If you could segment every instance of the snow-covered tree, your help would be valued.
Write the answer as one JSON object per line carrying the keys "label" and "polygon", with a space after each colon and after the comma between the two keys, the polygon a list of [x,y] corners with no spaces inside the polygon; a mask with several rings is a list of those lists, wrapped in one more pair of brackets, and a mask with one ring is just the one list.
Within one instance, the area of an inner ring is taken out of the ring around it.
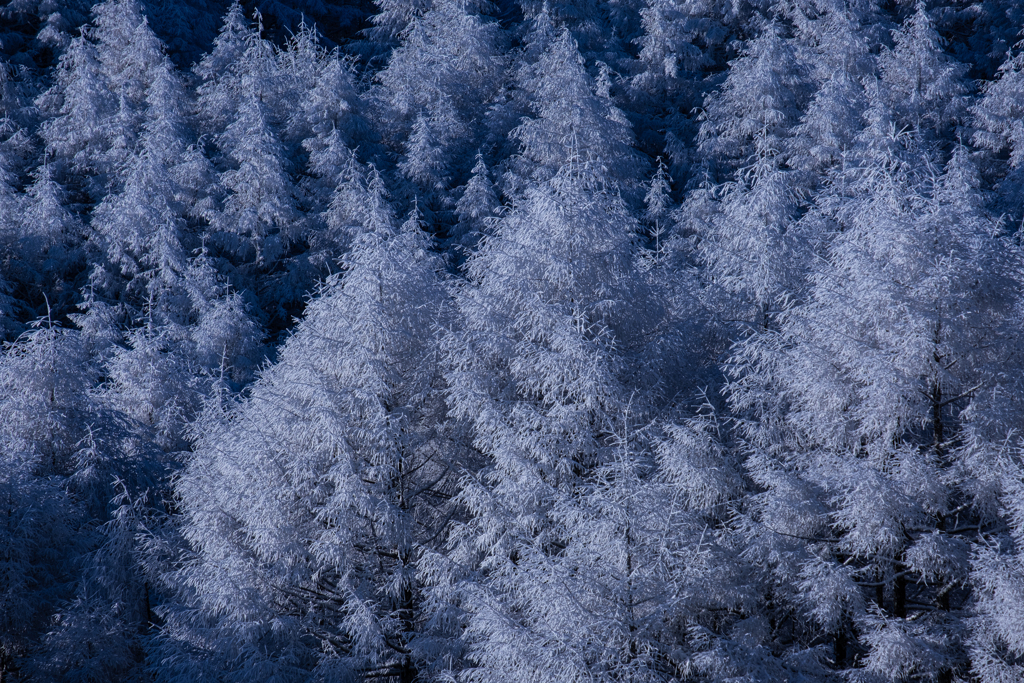
{"label": "snow-covered tree", "polygon": [[400,43],[400,38],[406,33],[409,26],[415,19],[430,9],[432,3],[426,0],[376,0],[375,4],[378,10],[371,18],[373,25],[367,31],[370,45],[369,51],[373,57],[379,57],[381,53],[385,54]]}
{"label": "snow-covered tree", "polygon": [[300,210],[299,191],[293,176],[304,162],[297,156],[302,140],[285,140],[290,120],[300,137],[308,124],[302,122],[302,108],[295,105],[305,99],[310,76],[301,66],[318,58],[310,37],[295,37],[310,53],[303,57],[295,56],[287,70],[280,51],[261,36],[261,23],[249,27],[239,4],[233,4],[211,52],[195,69],[204,82],[197,88],[200,118],[212,133],[217,152],[213,160],[218,172],[219,205],[208,213],[211,254],[219,260],[217,267],[228,277],[234,287],[259,302],[263,320],[277,330],[285,327],[311,284],[301,271],[296,278],[289,260],[292,247],[304,237],[307,221]]}
{"label": "snow-covered tree", "polygon": [[[465,266],[470,280],[457,294],[463,325],[446,340],[452,414],[470,424],[475,446],[488,460],[482,472],[464,478],[460,500],[473,516],[454,530],[449,564],[439,560],[433,567],[438,585],[455,592],[454,603],[466,614],[470,664],[466,680],[509,680],[522,674],[542,680],[574,680],[609,670],[653,672],[666,663],[652,663],[647,642],[661,626],[661,605],[644,605],[635,623],[623,612],[631,602],[627,579],[621,579],[634,540],[623,529],[622,509],[630,493],[614,489],[618,467],[625,468],[622,476],[640,486],[650,471],[649,463],[632,455],[637,421],[649,419],[671,381],[670,358],[680,352],[668,307],[660,305],[637,264],[638,225],[599,165],[582,160],[570,148],[567,162],[551,179],[533,186],[503,215]],[[659,520],[647,517],[659,504],[640,499],[636,531],[637,554],[656,553]],[[656,592],[670,572],[656,562],[635,576],[637,595]],[[595,612],[574,601],[580,596],[562,580],[576,582]],[[600,585],[606,579],[617,586],[608,593]],[[627,638],[631,627],[648,632]]]}
{"label": "snow-covered tree", "polygon": [[38,121],[38,114],[32,106],[31,92],[35,89],[27,69],[16,67],[0,57],[0,150],[5,159],[4,165],[8,171],[17,174],[22,173],[35,151],[35,143],[30,133]]}
{"label": "snow-covered tree", "polygon": [[[35,290],[37,297],[28,304],[40,313],[47,302],[57,311],[66,311],[72,308],[70,299],[75,294],[69,282],[83,266],[84,256],[82,248],[85,231],[78,217],[69,209],[67,193],[62,185],[55,180],[49,164],[43,164],[32,173],[32,182],[26,189],[18,236],[18,249],[23,269],[18,278],[30,291]],[[37,298],[45,293],[41,301]]]}
{"label": "snow-covered tree", "polygon": [[[999,361],[1006,351],[1019,346],[1013,328],[1018,255],[983,209],[977,175],[965,149],[959,148],[940,174],[920,151],[903,158],[881,153],[866,156],[841,198],[818,200],[838,229],[825,258],[814,271],[809,295],[780,314],[781,329],[754,336],[735,350],[730,391],[735,411],[747,420],[744,429],[752,453],[747,466],[762,492],[751,499],[747,530],[751,555],[764,563],[772,591],[832,635],[834,665],[841,670],[854,664],[853,649],[863,649],[859,665],[875,675],[897,680],[902,676],[948,677],[964,668],[963,610],[969,548],[962,534],[977,528],[977,516],[993,506],[985,485],[987,444],[1002,438],[1013,423],[1017,405],[996,405],[1020,380]],[[915,145],[915,137],[903,132],[891,141],[893,148]]]}
{"label": "snow-covered tree", "polygon": [[1018,167],[1024,159],[1024,126],[1021,122],[1021,112],[1024,112],[1024,52],[1009,55],[1007,60],[1000,66],[996,79],[985,84],[982,97],[973,109],[977,131],[974,137],[975,143],[994,152],[1009,151],[1011,166]]}
{"label": "snow-covered tree", "polygon": [[113,116],[116,104],[116,97],[106,86],[95,46],[83,37],[75,38],[61,58],[54,85],[38,102],[41,109],[57,115],[43,124],[41,131],[49,152],[76,172],[98,172],[103,167],[102,158],[107,146],[106,134],[103,128],[105,122]]}
{"label": "snow-covered tree", "polygon": [[798,29],[799,42],[816,90],[786,146],[787,159],[790,165],[805,172],[804,185],[812,189],[829,170],[841,163],[844,153],[853,149],[868,102],[864,83],[876,80],[878,67],[875,54],[884,35],[880,12],[874,0],[862,0],[855,3],[840,3],[826,2],[810,5],[793,4],[790,8]]}
{"label": "snow-covered tree", "polygon": [[966,93],[968,89],[965,80],[967,67],[944,53],[942,39],[938,34],[924,2],[919,2],[915,12],[899,31],[894,31],[895,48],[883,52],[879,58],[879,66],[890,104],[896,113],[899,123],[917,132],[943,136],[966,114]]}
{"label": "snow-covered tree", "polygon": [[797,296],[804,290],[807,270],[811,262],[817,237],[810,221],[799,221],[802,201],[797,173],[785,168],[778,150],[760,146],[768,141],[760,140],[750,166],[739,169],[736,181],[727,182],[713,190],[713,208],[699,219],[688,221],[698,234],[700,256],[707,265],[711,282],[737,298],[729,317],[757,329],[766,329],[772,325],[772,319],[788,297]]}
{"label": "snow-covered tree", "polygon": [[47,153],[52,159],[68,166],[68,172],[83,173],[88,178],[87,189],[97,199],[115,178],[118,170],[136,150],[140,133],[145,120],[147,93],[158,70],[164,67],[166,59],[160,42],[148,25],[137,0],[108,0],[93,8],[94,23],[84,28],[82,36],[74,39],[62,57],[54,85],[36,101],[41,109],[54,117],[44,123],[41,130]]}
{"label": "snow-covered tree", "polygon": [[0,556],[0,671],[13,676],[26,664],[25,657],[47,629],[60,601],[67,598],[74,580],[76,552],[81,552],[84,538],[77,532],[85,520],[63,488],[65,478],[73,472],[75,447],[84,435],[91,406],[88,392],[94,376],[78,334],[43,320],[32,327],[16,341],[6,345],[0,358],[0,405],[6,418],[0,430],[0,499],[5,507],[0,533],[4,549]]}
{"label": "snow-covered tree", "polygon": [[716,62],[715,50],[720,48],[731,32],[726,23],[730,18],[724,3],[705,0],[647,0],[640,11],[644,32],[639,42],[641,47],[639,58],[648,68],[637,79],[637,85],[648,88],[656,87],[656,81],[668,81],[659,84],[666,89],[686,87],[679,81],[699,78],[703,68]]}
{"label": "snow-covered tree", "polygon": [[654,242],[653,247],[656,255],[660,256],[663,252],[662,241],[666,237],[669,219],[669,208],[671,204],[671,178],[663,161],[659,156],[657,160],[657,167],[651,181],[644,199],[645,208],[644,219],[650,226],[650,235]]}
{"label": "snow-covered tree", "polygon": [[629,98],[621,105],[631,113],[640,147],[653,154],[662,154],[678,181],[685,181],[692,168],[701,166],[692,144],[698,131],[695,113],[704,101],[706,94],[718,84],[714,78],[708,79],[705,75],[722,70],[731,55],[743,23],[748,20],[751,8],[748,3],[728,3],[717,0],[645,0],[640,11],[642,35],[633,40],[640,47],[629,84]]}
{"label": "snow-covered tree", "polygon": [[283,80],[273,44],[261,37],[261,23],[254,25],[247,20],[244,10],[239,2],[233,2],[223,19],[222,25],[210,51],[193,69],[202,82],[196,89],[200,116],[206,122],[208,131],[216,135],[222,134],[227,127],[237,116],[242,105],[255,92],[258,99],[271,109],[276,121],[284,118],[281,99]]}
{"label": "snow-covered tree", "polygon": [[791,41],[783,35],[783,27],[776,23],[769,23],[744,48],[742,55],[731,63],[729,71],[720,89],[707,97],[703,109],[698,140],[700,149],[710,169],[721,164],[724,181],[737,167],[749,165],[753,156],[768,153],[781,153],[812,92],[806,65],[800,58]]}
{"label": "snow-covered tree", "polygon": [[1009,52],[1004,63],[1000,66],[995,79],[982,85],[982,95],[972,108],[974,130],[973,143],[998,155],[1008,153],[1008,169],[998,168],[998,189],[1015,221],[1019,220],[1024,198],[1021,194],[1019,180],[1024,159],[1024,130],[1020,123],[1024,108],[1024,58],[1018,44],[1016,54]]}
{"label": "snow-covered tree", "polygon": [[501,206],[483,156],[478,152],[470,179],[464,187],[455,209],[459,221],[451,236],[467,246],[473,244],[489,231],[488,221],[495,218],[495,212]]}
{"label": "snow-covered tree", "polygon": [[397,194],[396,198],[423,209],[426,221],[438,232],[445,232],[445,226],[454,222],[448,215],[452,209],[449,188],[464,182],[471,166],[472,152],[479,147],[484,129],[477,125],[506,79],[504,71],[506,60],[502,53],[504,36],[498,23],[482,14],[478,7],[460,1],[438,0],[426,11],[412,20],[402,37],[401,45],[394,50],[386,68],[377,73],[375,79],[380,84],[372,93],[385,142],[399,154],[398,170],[409,183],[408,190]]}
{"label": "snow-covered tree", "polygon": [[977,545],[973,560],[972,582],[975,588],[978,615],[971,622],[970,648],[972,661],[971,673],[984,683],[1001,683],[1017,679],[1024,674],[1021,658],[1024,651],[1021,629],[1024,617],[1021,613],[1022,597],[1024,593],[1024,567],[1021,560],[1021,531],[1024,527],[1022,512],[1024,474],[1019,459],[1019,450],[1004,450],[996,463],[988,463],[995,471],[995,480],[1000,491],[1004,525],[996,526],[996,532]]}
{"label": "snow-covered tree", "polygon": [[294,185],[290,175],[284,148],[270,118],[270,112],[263,102],[255,79],[251,79],[252,86],[240,106],[236,119],[228,125],[218,143],[231,165],[221,174],[221,182],[227,194],[221,211],[213,216],[211,225],[216,241],[238,264],[267,268],[284,256],[290,244],[301,236],[301,215],[297,210]]}
{"label": "snow-covered tree", "polygon": [[339,274],[332,276],[310,304],[301,323],[241,402],[206,414],[199,424],[195,454],[176,486],[183,510],[182,533],[192,551],[174,577],[184,605],[167,607],[164,652],[193,648],[193,660],[168,662],[167,677],[196,676],[208,666],[228,676],[326,677],[389,676],[412,682],[418,670],[440,654],[418,644],[423,622],[415,565],[422,549],[441,534],[459,456],[438,429],[445,410],[431,328],[444,322],[445,295],[439,275],[440,265],[415,217],[398,228],[388,211],[381,177],[372,169],[365,187],[369,212]]}
{"label": "snow-covered tree", "polygon": [[545,15],[540,15],[533,33],[531,49],[537,52],[536,61],[523,63],[517,76],[519,86],[527,96],[532,115],[517,126],[510,135],[520,144],[520,153],[513,161],[512,168],[520,178],[544,182],[554,176],[569,160],[570,150],[586,163],[595,167],[604,181],[626,191],[638,187],[636,177],[642,166],[639,156],[632,147],[633,134],[625,115],[609,98],[598,93],[594,79],[587,73],[582,56],[568,30],[555,35]]}
{"label": "snow-covered tree", "polygon": [[[368,124],[361,116],[360,100],[351,63],[336,50],[329,51],[321,43],[313,27],[304,26],[291,39],[279,56],[281,67],[290,90],[297,95],[297,101],[292,100],[284,137],[292,141],[299,141],[308,153],[315,154],[327,148],[332,135],[338,135],[341,142],[348,146],[354,146],[366,141]],[[334,180],[334,175],[321,168],[314,168],[316,174]]]}
{"label": "snow-covered tree", "polygon": [[[140,482],[137,478],[129,484],[118,476],[138,463],[108,458],[107,465],[114,465],[113,481],[102,487],[113,507],[93,534],[95,548],[76,561],[83,566],[74,598],[63,605],[57,614],[29,671],[34,679],[46,681],[79,681],[86,683],[103,680],[131,680],[142,675],[146,665],[144,643],[153,625],[152,605],[157,598],[151,591],[145,575],[141,538],[148,534],[145,524],[148,511],[145,490],[133,500],[128,492],[140,483],[153,484],[154,480]],[[99,445],[92,443],[82,450],[92,455]]]}
{"label": "snow-covered tree", "polygon": [[73,561],[78,539],[75,533],[81,519],[59,482],[38,473],[29,454],[8,448],[5,444],[0,472],[0,503],[5,511],[0,524],[0,538],[4,551],[0,556],[0,673],[6,678],[17,677],[40,638],[49,629],[53,613],[61,602],[69,597],[69,586],[73,579]]}
{"label": "snow-covered tree", "polygon": [[388,64],[376,77],[381,86],[379,95],[393,111],[397,123],[407,130],[421,113],[434,116],[440,113],[439,107],[450,108],[463,125],[482,115],[494,92],[501,85],[504,60],[500,54],[501,34],[497,24],[466,3],[438,0],[427,12],[413,21],[404,36],[401,46],[394,51]]}

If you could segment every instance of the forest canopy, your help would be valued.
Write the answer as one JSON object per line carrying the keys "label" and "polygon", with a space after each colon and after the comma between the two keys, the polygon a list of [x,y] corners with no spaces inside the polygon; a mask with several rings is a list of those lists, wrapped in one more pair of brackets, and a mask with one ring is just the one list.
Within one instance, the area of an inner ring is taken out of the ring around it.
{"label": "forest canopy", "polygon": [[1024,441],[1024,8],[1015,0],[217,0],[10,0],[0,13],[0,682],[135,683],[339,682],[456,683],[1014,682],[1024,680]]}

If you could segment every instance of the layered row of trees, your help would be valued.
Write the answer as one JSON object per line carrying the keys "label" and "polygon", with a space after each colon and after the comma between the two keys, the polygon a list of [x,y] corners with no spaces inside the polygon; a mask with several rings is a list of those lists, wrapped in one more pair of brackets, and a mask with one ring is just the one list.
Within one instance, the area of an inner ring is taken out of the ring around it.
{"label": "layered row of trees", "polygon": [[1024,460],[1017,430],[1024,420],[1024,265],[1018,230],[1024,216],[1024,54],[1013,48],[1024,17],[1016,1],[881,3],[874,0],[557,2],[380,0],[375,7],[316,1],[216,4],[16,0],[0,11],[0,331],[6,339],[0,362],[0,679],[18,681],[834,681],[1016,681],[1024,678]]}

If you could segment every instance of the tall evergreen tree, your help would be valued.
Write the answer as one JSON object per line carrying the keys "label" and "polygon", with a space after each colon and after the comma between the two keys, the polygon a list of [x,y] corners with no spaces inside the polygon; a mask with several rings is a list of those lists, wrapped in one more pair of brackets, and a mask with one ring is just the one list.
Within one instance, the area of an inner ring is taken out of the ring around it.
{"label": "tall evergreen tree", "polygon": [[451,237],[459,238],[462,244],[469,246],[489,232],[489,225],[500,205],[493,183],[490,178],[489,170],[481,154],[478,153],[471,177],[465,186],[455,208],[459,221]]}
{"label": "tall evergreen tree", "polygon": [[164,652],[193,649],[193,659],[171,663],[165,676],[195,676],[210,667],[226,676],[326,677],[390,677],[409,682],[439,654],[419,642],[426,637],[415,566],[421,551],[442,533],[452,480],[460,466],[439,427],[444,409],[430,327],[444,322],[445,294],[439,278],[440,265],[415,218],[397,228],[385,201],[381,177],[372,169],[364,189],[367,214],[339,275],[331,276],[278,356],[240,403],[207,413],[200,423],[195,455],[176,486],[183,507],[182,530],[192,555],[173,576],[184,604],[167,608]]}
{"label": "tall evergreen tree", "polygon": [[636,175],[643,166],[638,154],[632,147],[634,140],[630,125],[624,113],[607,97],[597,93],[596,84],[584,67],[584,61],[568,30],[556,35],[543,13],[537,20],[530,47],[536,54],[536,61],[526,61],[517,74],[518,85],[527,96],[532,115],[521,122],[510,134],[520,145],[520,153],[512,159],[511,168],[524,185],[530,180],[542,182],[549,180],[568,162],[570,150],[586,163],[595,166],[602,180],[625,192],[637,189]]}
{"label": "tall evergreen tree", "polygon": [[469,171],[472,151],[480,145],[482,128],[474,124],[480,121],[504,81],[503,33],[497,23],[468,3],[439,0],[420,16],[414,17],[403,35],[401,45],[393,51],[387,67],[375,75],[380,86],[373,92],[381,110],[378,115],[382,129],[388,132],[384,141],[400,154],[398,169],[411,186],[402,199],[411,203],[412,198],[425,212],[425,218],[441,233],[454,221],[447,215],[453,207],[447,191],[464,181]]}
{"label": "tall evergreen tree", "polygon": [[943,137],[948,135],[954,125],[964,118],[967,101],[966,67],[944,53],[943,44],[924,2],[919,2],[915,12],[894,35],[895,48],[883,52],[879,58],[879,65],[889,104],[893,109],[900,124],[922,134]]}
{"label": "tall evergreen tree", "polygon": [[0,671],[12,677],[32,661],[27,659],[49,627],[62,600],[69,598],[74,584],[77,555],[87,548],[88,536],[81,531],[87,521],[65,489],[68,476],[74,472],[76,447],[86,431],[92,408],[88,392],[95,375],[82,346],[80,335],[44,319],[33,326],[16,341],[5,345],[0,361],[0,402],[6,418],[0,430],[0,452],[3,458],[0,470],[0,492],[5,508],[0,533],[4,549],[0,561]]}
{"label": "tall evergreen tree", "polygon": [[[969,519],[992,507],[976,480],[984,477],[985,457],[975,455],[976,438],[998,439],[1011,422],[989,423],[990,398],[1018,380],[1004,376],[995,349],[1017,348],[1012,326],[1017,253],[1000,239],[997,225],[983,211],[975,170],[961,147],[942,173],[928,173],[929,160],[913,154],[914,165],[885,153],[867,157],[842,199],[824,203],[839,228],[825,261],[815,272],[809,297],[783,313],[781,331],[759,334],[740,346],[734,359],[732,397],[736,411],[750,420],[745,428],[752,453],[748,466],[762,492],[751,500],[748,534],[751,554],[766,563],[772,593],[796,605],[833,637],[833,659],[839,670],[854,665],[854,652],[861,649],[860,665],[882,677],[921,675],[948,679],[965,671],[962,612],[969,550],[963,535],[978,527]],[[914,142],[906,132],[892,142],[895,149]]]}
{"label": "tall evergreen tree", "polygon": [[[629,579],[628,556],[655,553],[657,531],[641,509],[655,502],[638,499],[636,538],[623,534],[620,504],[627,505],[629,482],[643,488],[651,462],[633,454],[636,421],[650,419],[665,390],[671,391],[669,359],[679,352],[669,309],[659,305],[637,265],[636,242],[639,228],[598,163],[584,161],[570,148],[567,162],[550,179],[534,186],[501,219],[466,265],[470,280],[457,295],[464,326],[447,340],[452,413],[471,425],[475,446],[488,460],[483,472],[464,479],[460,500],[473,516],[453,531],[451,565],[438,564],[439,585],[453,585],[456,605],[466,612],[470,667],[465,680],[508,680],[522,674],[542,680],[562,680],[645,671],[650,675],[666,663],[654,661],[652,638],[663,626],[658,606],[643,607],[634,622],[622,612],[668,577],[666,566],[655,563]],[[606,577],[576,572],[577,568],[611,561]],[[629,581],[638,582],[630,595]]]}
{"label": "tall evergreen tree", "polygon": [[[1000,156],[1008,154],[1008,159],[1001,163],[997,162],[994,174],[1003,209],[1010,213],[1015,223],[1020,220],[1024,198],[1020,191],[1021,162],[1024,158],[1024,131],[1020,126],[1021,114],[1024,109],[1024,83],[1022,75],[1024,60],[1019,52],[1007,52],[1005,63],[1000,66],[994,80],[984,83],[982,87],[982,95],[972,108],[974,128],[973,144]],[[1021,46],[1017,45],[1014,49],[1019,50]]]}
{"label": "tall evergreen tree", "polygon": [[49,158],[68,167],[67,172],[81,173],[87,177],[85,188],[93,199],[98,199],[115,179],[118,171],[137,149],[138,139],[145,121],[147,91],[166,60],[159,40],[149,27],[137,0],[109,0],[94,7],[94,24],[83,28],[83,36],[74,39],[61,59],[54,85],[36,101],[41,109],[52,117],[43,124],[41,131]]}
{"label": "tall evergreen tree", "polygon": [[731,63],[731,67],[720,89],[706,98],[698,138],[699,148],[714,178],[724,182],[739,167],[748,165],[754,156],[782,152],[812,92],[806,65],[797,53],[790,39],[783,35],[784,27],[774,22],[764,26],[758,35],[745,45],[743,54]]}

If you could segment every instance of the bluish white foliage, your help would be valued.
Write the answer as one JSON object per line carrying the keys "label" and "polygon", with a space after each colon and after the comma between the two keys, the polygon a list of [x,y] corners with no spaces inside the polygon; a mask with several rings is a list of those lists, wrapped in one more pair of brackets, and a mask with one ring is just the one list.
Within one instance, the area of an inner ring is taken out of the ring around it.
{"label": "bluish white foliage", "polygon": [[807,102],[810,92],[807,66],[800,58],[778,24],[771,23],[766,25],[761,33],[747,44],[741,57],[734,61],[720,90],[708,96],[705,104],[698,138],[701,150],[709,159],[724,164],[727,169],[745,165],[754,157],[780,153]]}
{"label": "bluish white foliage", "polygon": [[265,0],[200,3],[195,0],[12,0],[0,9],[0,335],[0,573],[0,677],[5,681],[538,681],[1015,681],[1021,677],[1021,532],[1022,304],[1019,49],[1009,50],[1024,13],[1012,0],[889,2],[870,0]]}
{"label": "bluish white foliage", "polygon": [[84,540],[78,531],[83,519],[62,486],[64,476],[71,474],[77,442],[82,438],[90,405],[85,391],[93,374],[77,334],[44,321],[27,330],[16,342],[5,345],[0,361],[0,408],[5,416],[0,432],[0,490],[5,512],[0,530],[4,551],[0,558],[0,655],[5,668],[23,656],[48,627],[49,618],[61,600],[67,597],[74,578],[72,563]]}
{"label": "bluish white foliage", "polygon": [[461,239],[464,244],[471,244],[490,231],[490,223],[496,218],[495,213],[500,205],[488,168],[482,156],[477,154],[471,177],[465,186],[455,208],[459,222],[452,236]]}
{"label": "bluish white foliage", "polygon": [[[893,679],[910,675],[938,676],[962,666],[963,627],[948,616],[963,608],[950,597],[966,580],[968,545],[960,534],[973,528],[966,510],[991,508],[982,488],[971,485],[979,460],[971,452],[1009,429],[1016,411],[1005,405],[1007,422],[971,426],[971,416],[986,413],[990,394],[1020,380],[1002,373],[995,348],[1016,348],[1014,297],[1019,270],[1016,251],[993,246],[999,230],[977,203],[977,178],[965,151],[958,149],[942,174],[916,175],[917,168],[929,169],[927,157],[914,168],[887,154],[866,157],[842,195],[824,201],[823,207],[840,228],[821,267],[815,269],[808,298],[783,312],[781,331],[759,334],[737,348],[731,393],[735,408],[751,420],[745,428],[753,454],[747,467],[764,491],[751,501],[751,549],[770,569],[773,583],[799,587],[790,598],[834,636],[834,657],[843,661],[850,638],[859,637],[867,671]],[[909,134],[891,141],[895,148],[914,143]],[[964,438],[979,428],[981,441]]]}
{"label": "bluish white foliage", "polygon": [[630,125],[623,112],[606,96],[596,94],[594,81],[585,70],[583,60],[570,33],[565,31],[555,35],[552,27],[545,22],[546,15],[541,15],[532,37],[534,44],[530,47],[539,52],[536,61],[522,66],[518,75],[519,87],[527,94],[534,116],[525,120],[511,132],[512,137],[520,143],[521,152],[512,168],[524,183],[529,179],[544,183],[570,160],[570,154],[577,155],[574,164],[582,160],[596,168],[604,181],[626,191],[635,185],[635,176],[641,165],[635,151],[631,147],[633,140]]}
{"label": "bluish white foliage", "polygon": [[465,680],[511,680],[523,674],[541,680],[579,680],[623,675],[653,678],[665,663],[657,660],[654,634],[671,628],[661,606],[646,603],[671,580],[671,562],[659,557],[660,534],[677,521],[656,516],[666,492],[653,484],[650,465],[630,452],[638,445],[632,420],[645,418],[660,399],[653,361],[671,331],[665,328],[667,309],[658,305],[637,271],[636,244],[639,229],[597,164],[581,161],[570,146],[568,161],[551,179],[533,188],[500,219],[467,265],[470,281],[457,295],[464,328],[447,339],[452,414],[471,423],[475,446],[489,458],[487,468],[464,481],[460,499],[473,516],[452,534],[453,561],[472,573],[448,573],[467,615],[470,667]]}
{"label": "bluish white foliage", "polygon": [[963,96],[968,89],[963,79],[968,68],[942,53],[941,42],[925,4],[920,2],[915,13],[894,36],[895,49],[883,52],[879,59],[879,66],[890,103],[900,124],[922,133],[929,128],[940,134],[964,115],[965,101]]}
{"label": "bluish white foliage", "polygon": [[[413,671],[436,655],[415,645],[421,620],[415,570],[420,543],[429,538],[444,508],[455,466],[435,423],[444,417],[435,354],[431,348],[432,328],[444,322],[445,293],[440,281],[439,264],[415,218],[398,228],[388,209],[381,177],[372,168],[367,180],[357,180],[370,208],[339,273],[329,278],[282,349],[276,364],[266,369],[240,404],[211,408],[199,422],[195,454],[175,487],[185,509],[182,530],[192,556],[170,578],[189,608],[166,611],[165,651],[182,646],[200,649],[205,660],[228,676],[278,676],[285,681],[307,675],[335,677],[405,670]],[[169,663],[169,677],[200,675],[187,662]]]}
{"label": "bluish white foliage", "polygon": [[38,100],[39,106],[52,116],[41,128],[47,152],[52,158],[70,166],[68,171],[96,176],[87,188],[96,196],[101,196],[105,186],[136,149],[145,116],[147,92],[158,70],[166,66],[160,43],[147,24],[137,0],[109,0],[94,7],[94,24],[84,29],[81,37],[75,38],[61,59],[55,84]]}

